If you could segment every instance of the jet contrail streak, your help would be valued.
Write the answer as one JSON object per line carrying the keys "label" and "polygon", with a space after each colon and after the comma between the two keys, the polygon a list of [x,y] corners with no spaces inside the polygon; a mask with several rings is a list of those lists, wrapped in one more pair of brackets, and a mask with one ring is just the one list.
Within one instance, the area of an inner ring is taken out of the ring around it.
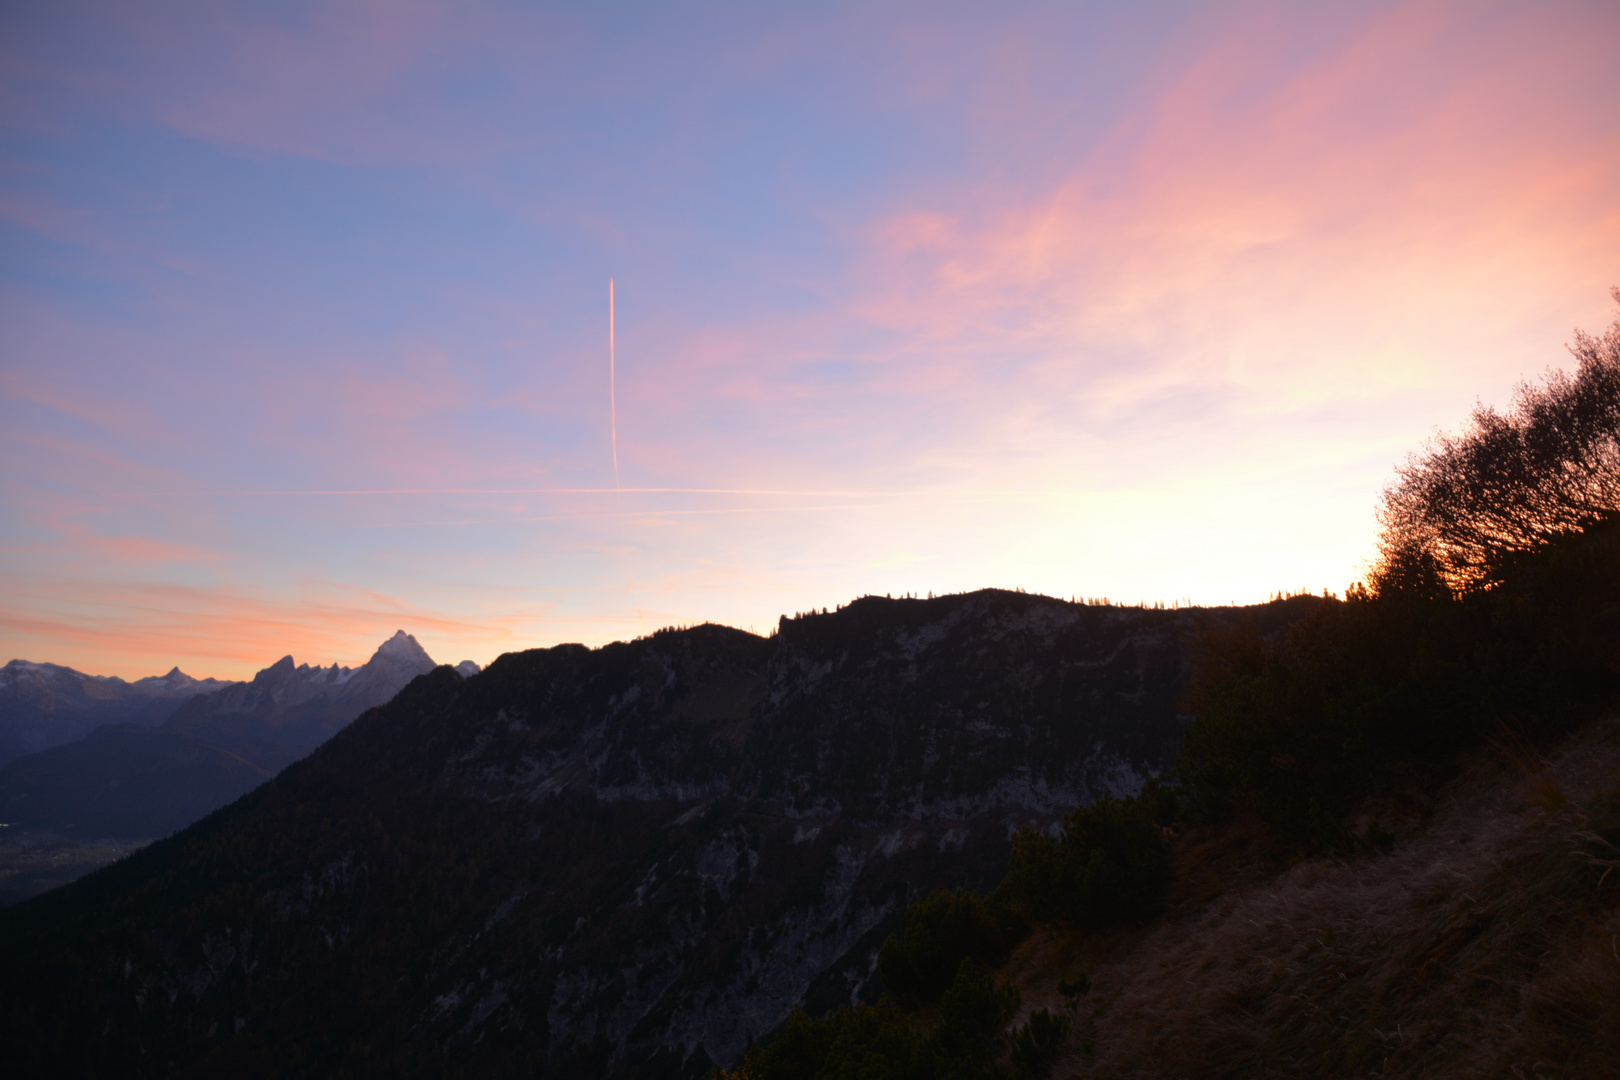
{"label": "jet contrail streak", "polygon": [[615,359],[615,321],[614,282],[610,277],[609,299],[610,303],[610,431],[613,465],[616,491],[620,489],[619,473],[616,446],[616,388]]}
{"label": "jet contrail streak", "polygon": [[847,509],[865,509],[867,504],[834,504],[826,505],[765,508],[730,508],[707,510],[679,510],[615,512],[594,514],[552,515],[481,519],[454,519],[380,523],[356,526],[360,528],[388,529],[433,526],[460,526],[633,518],[637,519],[695,516],[781,514],[831,511]]}
{"label": "jet contrail streak", "polygon": [[991,499],[1078,497],[1074,493],[1045,491],[1037,489],[926,489],[918,491],[892,490],[851,491],[847,490],[743,489],[684,487],[606,488],[404,488],[382,489],[277,489],[212,491],[177,493],[213,496],[375,496],[398,495],[592,495],[615,494],[680,494],[860,498],[944,497]]}

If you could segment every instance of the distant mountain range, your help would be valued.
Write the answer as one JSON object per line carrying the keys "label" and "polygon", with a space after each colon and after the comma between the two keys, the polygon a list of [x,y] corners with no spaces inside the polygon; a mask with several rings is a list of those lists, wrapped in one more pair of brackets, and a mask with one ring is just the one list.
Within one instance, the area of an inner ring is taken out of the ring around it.
{"label": "distant mountain range", "polygon": [[[192,679],[179,671],[133,682],[87,675],[56,665],[11,661],[0,676],[0,736],[15,746],[44,746],[9,760],[0,771],[0,822],[85,837],[159,837],[178,830],[257,786],[320,745],[367,709],[387,702],[414,678],[436,666],[413,637],[401,631],[380,646],[369,662],[357,668],[296,666],[289,655],[245,682]],[[478,666],[465,660],[459,670],[475,674]]]}
{"label": "distant mountain range", "polygon": [[144,678],[131,683],[116,677],[87,675],[61,665],[13,660],[0,669],[0,767],[18,757],[82,739],[98,726],[124,723],[150,726],[162,723],[181,705],[193,698],[238,684],[214,679],[195,680],[175,667],[167,675]]}
{"label": "distant mountain range", "polygon": [[188,733],[232,750],[272,773],[302,757],[370,707],[387,702],[412,679],[437,665],[414,638],[401,630],[378,648],[370,660],[359,668],[295,666],[290,655],[258,673],[251,682],[234,684],[211,694],[195,696],[180,706],[164,723],[164,729]]}
{"label": "distant mountain range", "polygon": [[[838,611],[785,619],[769,639],[712,624],[594,649],[572,644],[504,656],[472,679],[439,667],[332,737],[315,752],[208,820],[51,894],[0,912],[0,1036],[13,1044],[22,1074],[51,1068],[100,1075],[252,1075],[273,1062],[318,1062],[322,1074],[699,1078],[781,1024],[796,1002],[815,1012],[877,994],[876,953],[911,901],[935,888],[990,885],[1005,871],[1011,829],[1048,826],[1099,793],[1130,793],[1178,753],[1185,719],[1177,713],[1189,637],[1212,623],[1245,620],[1275,631],[1318,603],[1308,596],[1247,609],[1161,610],[1077,604],[1021,593],[987,591],[928,600],[862,598]],[[265,697],[245,686],[232,717]]]}

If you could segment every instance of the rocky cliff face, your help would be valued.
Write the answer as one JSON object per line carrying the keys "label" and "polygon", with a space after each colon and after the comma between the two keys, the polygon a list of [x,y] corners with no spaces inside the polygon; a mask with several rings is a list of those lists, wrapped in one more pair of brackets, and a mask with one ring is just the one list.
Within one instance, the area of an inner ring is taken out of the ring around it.
{"label": "rocky cliff face", "polygon": [[[650,850],[680,830],[685,851],[632,870],[619,893],[590,908],[577,936],[560,942],[544,1023],[553,1047],[586,1047],[605,1036],[612,1058],[725,1063],[782,1020],[795,1002],[826,1006],[872,995],[876,948],[918,890],[952,884],[989,884],[1002,869],[1007,835],[1019,824],[1047,825],[1094,794],[1133,791],[1174,754],[1180,733],[1174,709],[1181,665],[1177,615],[1071,605],[1015,595],[984,594],[934,602],[865,599],[838,613],[785,621],[771,643],[712,626],[596,654],[557,651],[529,662],[550,668],[542,697],[502,693],[508,703],[456,754],[449,781],[470,796],[502,801],[581,793],[627,817],[657,808],[637,829]],[[605,966],[593,958],[616,953],[615,941],[630,950]]]}
{"label": "rocky cliff face", "polygon": [[[575,645],[506,656],[472,679],[441,667],[231,809],[84,881],[0,917],[0,950],[4,999],[42,1062],[63,1059],[152,1073],[186,1062],[206,1072],[279,1058],[295,1046],[334,1071],[687,1077],[729,1060],[803,1001],[814,1011],[875,993],[875,951],[910,899],[933,887],[992,884],[1003,869],[1011,829],[1046,825],[1096,792],[1130,792],[1179,747],[1178,695],[1185,635],[1206,613],[1092,607],[991,591],[926,601],[865,598],[838,612],[786,620],[770,640],[712,625],[593,650]],[[85,958],[81,976],[62,973],[60,950]]]}

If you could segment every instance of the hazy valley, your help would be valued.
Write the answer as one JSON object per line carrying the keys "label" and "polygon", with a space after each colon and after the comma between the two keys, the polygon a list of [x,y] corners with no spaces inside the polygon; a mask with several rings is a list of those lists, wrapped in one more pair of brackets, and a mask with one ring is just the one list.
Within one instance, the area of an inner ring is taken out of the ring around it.
{"label": "hazy valley", "polygon": [[[401,631],[380,647],[368,663],[357,668],[296,666],[289,655],[245,682],[191,679],[176,668],[167,675],[132,682],[86,675],[58,665],[13,661],[0,671],[0,742],[15,747],[35,747],[0,764],[0,821],[7,826],[0,851],[0,901],[12,902],[60,884],[143,842],[173,833],[253,789],[308,753],[365,710],[389,700],[413,678],[435,666],[415,640]],[[465,661],[460,670],[475,673],[477,666]]]}

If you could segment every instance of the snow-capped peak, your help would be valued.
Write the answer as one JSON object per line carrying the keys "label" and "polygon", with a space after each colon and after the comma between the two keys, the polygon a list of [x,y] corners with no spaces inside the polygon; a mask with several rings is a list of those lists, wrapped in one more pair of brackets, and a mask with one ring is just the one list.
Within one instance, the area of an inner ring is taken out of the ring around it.
{"label": "snow-capped peak", "polygon": [[394,662],[403,662],[420,665],[424,664],[430,668],[434,666],[433,661],[413,636],[399,630],[389,639],[380,645],[372,659],[373,662],[384,659]]}

